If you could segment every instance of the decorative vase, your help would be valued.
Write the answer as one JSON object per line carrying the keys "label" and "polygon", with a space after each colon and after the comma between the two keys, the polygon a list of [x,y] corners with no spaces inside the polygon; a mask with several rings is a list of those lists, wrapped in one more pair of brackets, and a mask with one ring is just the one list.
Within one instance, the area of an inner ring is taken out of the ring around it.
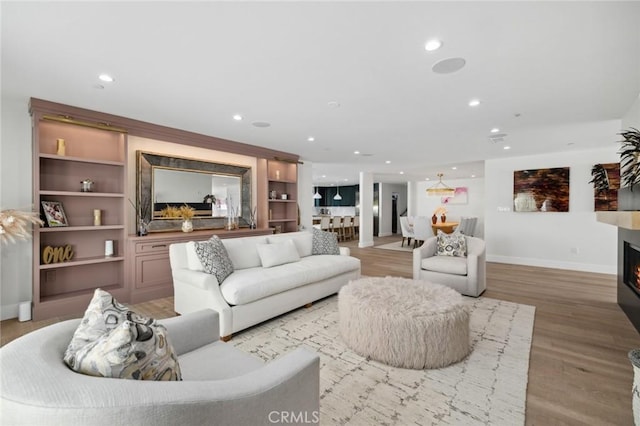
{"label": "decorative vase", "polygon": [[138,228],[137,233],[138,236],[145,236],[148,234],[148,230],[147,225],[143,220],[139,220]]}
{"label": "decorative vase", "polygon": [[182,223],[182,231],[185,232],[192,232],[193,230],[193,225],[191,220],[184,220]]}
{"label": "decorative vase", "polygon": [[446,221],[446,215],[442,214],[440,218],[442,223],[445,223]]}
{"label": "decorative vase", "polygon": [[437,223],[437,216],[434,214],[431,219],[432,219],[432,223],[435,224]]}

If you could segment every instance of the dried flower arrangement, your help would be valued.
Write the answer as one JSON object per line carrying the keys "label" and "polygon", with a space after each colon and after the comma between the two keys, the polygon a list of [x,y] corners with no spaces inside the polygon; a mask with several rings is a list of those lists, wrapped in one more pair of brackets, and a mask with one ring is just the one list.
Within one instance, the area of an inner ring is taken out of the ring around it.
{"label": "dried flower arrangement", "polygon": [[447,210],[444,206],[440,206],[434,211],[434,215],[436,215],[436,216],[445,214],[446,216]]}
{"label": "dried flower arrangement", "polygon": [[168,206],[163,209],[160,212],[162,218],[179,218],[181,217],[181,213],[180,208],[179,208],[172,206]]}
{"label": "dried flower arrangement", "polygon": [[3,243],[12,243],[18,240],[28,239],[30,236],[30,232],[29,225],[32,224],[42,226],[43,222],[39,217],[38,213],[34,212],[27,212],[10,209],[0,211],[0,241]]}
{"label": "dried flower arrangement", "polygon": [[190,220],[194,217],[195,213],[195,209],[185,204],[179,208],[180,216],[181,216],[183,220]]}

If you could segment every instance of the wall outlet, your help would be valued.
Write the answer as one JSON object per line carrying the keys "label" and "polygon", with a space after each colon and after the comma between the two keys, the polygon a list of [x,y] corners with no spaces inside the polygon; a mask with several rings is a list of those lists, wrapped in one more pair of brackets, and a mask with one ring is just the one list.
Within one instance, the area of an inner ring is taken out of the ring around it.
{"label": "wall outlet", "polygon": [[570,250],[571,253],[576,255],[579,254],[579,250],[580,251],[578,247],[572,247]]}

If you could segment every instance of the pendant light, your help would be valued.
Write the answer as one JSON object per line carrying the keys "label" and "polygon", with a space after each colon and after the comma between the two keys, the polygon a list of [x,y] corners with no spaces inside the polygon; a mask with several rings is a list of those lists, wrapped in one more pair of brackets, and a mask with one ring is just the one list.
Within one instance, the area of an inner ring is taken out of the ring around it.
{"label": "pendant light", "polygon": [[339,185],[337,188],[337,193],[333,198],[333,200],[339,201],[343,199],[342,198],[339,192]]}
{"label": "pendant light", "polygon": [[315,192],[314,196],[313,194],[313,199],[317,200],[318,199],[322,199],[322,195],[318,193],[318,187],[316,187]]}
{"label": "pendant light", "polygon": [[455,193],[455,189],[448,186],[442,182],[443,173],[438,173],[439,181],[434,185],[426,190],[428,196],[453,196]]}

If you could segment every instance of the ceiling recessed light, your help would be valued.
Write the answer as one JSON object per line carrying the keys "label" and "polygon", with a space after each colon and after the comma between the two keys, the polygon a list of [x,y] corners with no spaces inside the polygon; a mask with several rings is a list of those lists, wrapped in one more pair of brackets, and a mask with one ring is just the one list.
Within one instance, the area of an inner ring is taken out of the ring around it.
{"label": "ceiling recessed light", "polygon": [[473,174],[472,173],[471,178],[475,178],[476,176],[477,175]]}
{"label": "ceiling recessed light", "polygon": [[392,162],[390,160],[386,160],[385,163],[385,164],[389,164]]}
{"label": "ceiling recessed light", "polygon": [[356,151],[358,150],[354,151],[355,156],[356,155],[359,155],[360,153],[360,151]]}
{"label": "ceiling recessed light", "polygon": [[240,121],[244,118],[239,114],[235,114],[233,117],[233,119],[237,121]]}
{"label": "ceiling recessed light", "polygon": [[322,178],[326,178],[326,175],[322,175]]}
{"label": "ceiling recessed light", "polygon": [[476,99],[473,99],[469,101],[468,104],[470,107],[475,107],[479,105],[480,105],[480,100]]}
{"label": "ceiling recessed light", "polygon": [[491,129],[490,132],[493,133],[497,133],[501,130],[499,128],[495,127]]}
{"label": "ceiling recessed light", "polygon": [[340,103],[336,101],[329,101],[327,105],[331,108],[336,108],[340,107]]}
{"label": "ceiling recessed light", "polygon": [[461,69],[465,66],[466,62],[464,58],[448,58],[437,62],[433,65],[432,70],[434,73],[443,74],[447,74],[455,72]]}
{"label": "ceiling recessed light", "polygon": [[270,127],[271,124],[268,122],[258,121],[256,121],[251,124],[255,127],[263,128]]}
{"label": "ceiling recessed light", "polygon": [[509,150],[510,148],[510,146],[504,146],[503,149],[505,150]]}
{"label": "ceiling recessed light", "polygon": [[428,41],[427,41],[425,45],[425,50],[430,51],[434,51],[438,49],[442,46],[442,41],[441,41],[437,39],[433,39]]}
{"label": "ceiling recessed light", "polygon": [[454,166],[450,169],[455,170],[458,168],[455,166]]}
{"label": "ceiling recessed light", "polygon": [[311,136],[307,138],[308,143],[309,142],[311,142],[315,141],[315,138]]}
{"label": "ceiling recessed light", "polygon": [[111,76],[107,74],[100,74],[98,78],[102,81],[105,82],[113,82],[114,80],[115,79]]}
{"label": "ceiling recessed light", "polygon": [[347,182],[348,182],[348,178],[344,178],[344,181]]}
{"label": "ceiling recessed light", "polygon": [[402,171],[401,171],[398,173],[402,175],[405,173]]}
{"label": "ceiling recessed light", "polygon": [[428,181],[431,179],[428,177],[424,179],[426,180],[424,181]]}

